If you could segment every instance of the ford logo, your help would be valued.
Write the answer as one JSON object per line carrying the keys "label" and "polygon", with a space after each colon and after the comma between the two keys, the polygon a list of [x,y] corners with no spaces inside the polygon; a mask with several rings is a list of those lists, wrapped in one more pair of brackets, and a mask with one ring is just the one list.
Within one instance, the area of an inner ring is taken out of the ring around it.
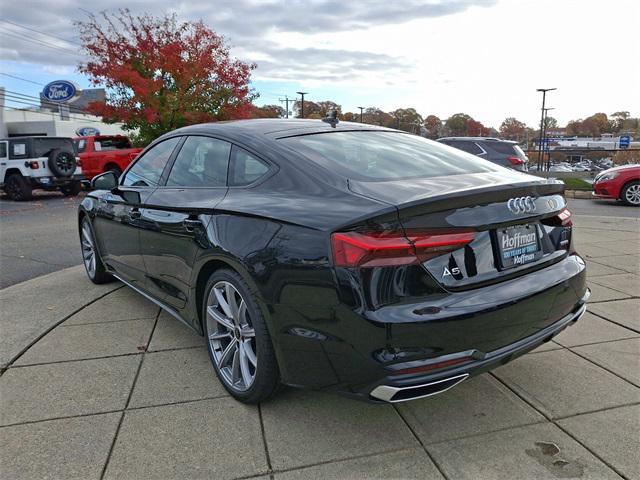
{"label": "ford logo", "polygon": [[43,88],[42,95],[43,98],[51,102],[62,103],[66,103],[75,100],[79,95],[81,91],[74,83],[63,80],[58,80],[48,84]]}
{"label": "ford logo", "polygon": [[535,200],[529,196],[524,197],[520,197],[514,198],[509,199],[507,203],[507,207],[512,213],[517,214],[531,213],[536,211],[536,207]]}
{"label": "ford logo", "polygon": [[76,134],[79,136],[83,137],[94,136],[98,136],[100,135],[100,131],[96,128],[92,127],[81,127],[76,130]]}

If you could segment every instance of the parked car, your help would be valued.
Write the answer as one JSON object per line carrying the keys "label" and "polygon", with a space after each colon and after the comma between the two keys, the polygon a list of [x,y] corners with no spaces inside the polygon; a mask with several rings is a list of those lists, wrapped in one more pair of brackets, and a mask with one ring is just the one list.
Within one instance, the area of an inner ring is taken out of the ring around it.
{"label": "parked car", "polygon": [[625,165],[612,168],[604,171],[600,173],[595,177],[593,185],[593,196],[597,198],[603,198],[619,200],[628,205],[636,206],[640,206],[640,165]]}
{"label": "parked car", "polygon": [[527,171],[528,162],[528,158],[524,152],[516,142],[485,137],[446,137],[436,140],[439,142],[478,156],[493,163],[506,167],[521,171]]}
{"label": "parked car", "polygon": [[6,139],[0,139],[0,186],[11,199],[21,201],[30,199],[34,189],[42,189],[47,191],[60,190],[65,196],[75,196],[81,191],[81,182],[83,175],[79,159],[76,154],[72,139],[67,137],[26,136]]}
{"label": "parked car", "polygon": [[549,171],[554,172],[572,172],[573,170],[570,164],[569,164],[565,162],[561,162],[561,163],[554,164],[550,166]]}
{"label": "parked car", "polygon": [[83,172],[88,181],[96,175],[108,171],[112,171],[119,176],[122,172],[142,150],[141,148],[133,148],[131,142],[128,137],[120,135],[110,136],[103,135],[99,136],[76,137],[75,141],[78,153],[82,162]]}
{"label": "parked car", "polygon": [[548,341],[583,315],[588,297],[585,263],[572,246],[571,214],[563,197],[564,183],[514,172],[455,149],[404,132],[358,123],[262,119],[189,126],[166,134],[147,147],[118,179],[111,171],[93,178],[94,189],[79,206],[78,223],[85,268],[91,281],[102,284],[115,276],[205,337],[213,368],[225,389],[236,399],[250,403],[265,400],[282,384],[339,392],[371,401],[398,402],[440,393],[472,376],[502,365]]}

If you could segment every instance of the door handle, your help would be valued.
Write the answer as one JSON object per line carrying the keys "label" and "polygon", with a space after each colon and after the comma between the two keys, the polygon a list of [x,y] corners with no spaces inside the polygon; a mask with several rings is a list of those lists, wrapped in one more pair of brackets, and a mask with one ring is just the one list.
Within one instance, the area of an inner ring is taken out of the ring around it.
{"label": "door handle", "polygon": [[200,220],[187,218],[188,219],[183,220],[183,225],[186,231],[191,232],[192,232],[198,227],[202,226],[202,224]]}
{"label": "door handle", "polygon": [[135,220],[141,218],[141,212],[137,209],[133,209],[128,212],[128,216],[130,220]]}

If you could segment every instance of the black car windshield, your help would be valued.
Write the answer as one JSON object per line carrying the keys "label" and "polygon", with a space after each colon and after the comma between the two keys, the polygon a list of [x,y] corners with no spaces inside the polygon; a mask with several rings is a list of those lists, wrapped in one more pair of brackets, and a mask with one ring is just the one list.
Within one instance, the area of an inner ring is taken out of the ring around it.
{"label": "black car windshield", "polygon": [[361,131],[330,132],[282,138],[278,140],[329,170],[340,170],[345,177],[368,181],[432,177],[487,172],[498,170],[492,164],[472,155],[436,142],[430,141],[415,135],[391,132]]}

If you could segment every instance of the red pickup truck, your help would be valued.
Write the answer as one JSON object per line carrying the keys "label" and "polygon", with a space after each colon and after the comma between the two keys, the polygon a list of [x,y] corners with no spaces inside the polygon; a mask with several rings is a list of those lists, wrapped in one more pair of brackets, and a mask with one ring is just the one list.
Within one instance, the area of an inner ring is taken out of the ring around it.
{"label": "red pickup truck", "polygon": [[118,135],[109,136],[105,135],[98,136],[76,137],[74,140],[76,144],[78,155],[81,159],[82,171],[86,179],[90,180],[95,176],[107,171],[113,171],[119,176],[122,172],[142,150],[141,148],[132,148],[131,142],[126,136]]}

